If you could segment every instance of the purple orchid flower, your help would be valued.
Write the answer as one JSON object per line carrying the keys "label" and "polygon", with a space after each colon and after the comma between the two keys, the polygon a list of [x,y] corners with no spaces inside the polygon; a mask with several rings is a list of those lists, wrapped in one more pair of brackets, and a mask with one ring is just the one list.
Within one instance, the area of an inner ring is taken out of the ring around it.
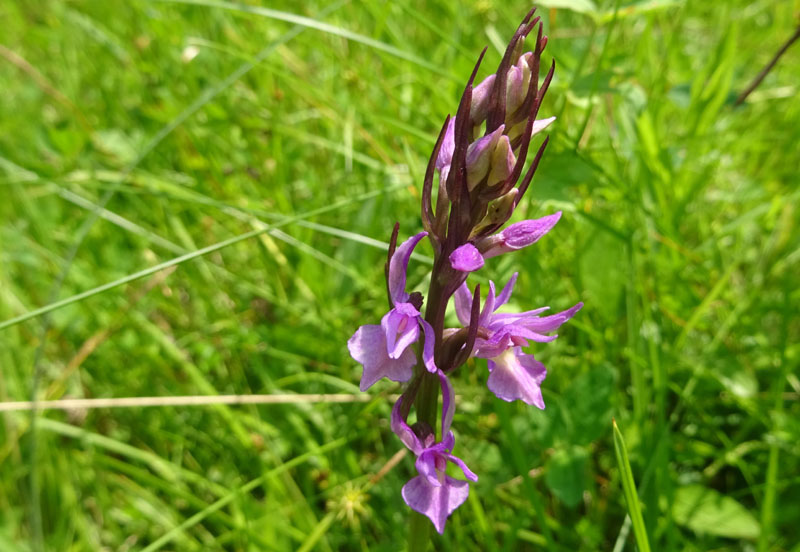
{"label": "purple orchid flower", "polygon": [[531,220],[526,220],[513,224],[496,234],[479,241],[477,247],[485,259],[524,248],[535,243],[552,229],[561,218],[563,212],[559,211],[551,215]]}
{"label": "purple orchid flower", "polygon": [[[529,345],[529,341],[546,342],[555,340],[558,335],[544,335],[556,330],[583,307],[581,301],[571,308],[556,314],[543,317],[539,315],[550,307],[545,307],[521,313],[495,313],[499,308],[507,303],[511,296],[518,274],[515,273],[498,296],[494,284],[490,281],[490,289],[478,322],[479,332],[472,355],[488,359],[489,374],[488,387],[497,397],[507,401],[520,400],[544,409],[540,386],[546,375],[546,368],[530,354],[523,353],[521,347]],[[462,324],[468,324],[473,297],[465,283],[455,293],[456,313]]]}
{"label": "purple orchid flower", "polygon": [[462,460],[451,453],[455,443],[455,438],[450,428],[454,411],[454,391],[445,373],[438,371],[443,396],[442,427],[443,441],[436,443],[434,433],[428,433],[421,439],[407,424],[402,415],[405,405],[406,395],[401,396],[393,407],[391,419],[392,429],[417,457],[415,465],[419,474],[406,483],[401,492],[403,499],[410,508],[428,517],[438,532],[443,533],[446,521],[453,511],[466,501],[469,493],[469,485],[467,481],[456,479],[446,475],[447,462],[452,462],[460,468],[467,479],[476,483],[478,477],[466,465]]}
{"label": "purple orchid flower", "polygon": [[483,267],[485,259],[521,249],[535,243],[551,230],[561,218],[562,212],[558,212],[538,219],[526,220],[513,224],[498,233],[480,240],[477,245],[468,242],[455,249],[449,257],[451,267],[458,271],[471,272]]}
{"label": "purple orchid flower", "polygon": [[424,334],[422,357],[428,371],[437,372],[434,360],[434,334],[430,324],[423,319],[418,309],[410,302],[411,296],[405,290],[408,264],[412,251],[427,232],[421,232],[407,240],[397,248],[389,263],[388,280],[389,292],[393,307],[382,319],[380,325],[362,325],[348,341],[348,349],[353,359],[363,365],[364,369],[359,388],[364,391],[383,377],[398,382],[408,381],[413,375],[412,367],[416,364],[416,355],[410,346],[418,340],[421,326]]}

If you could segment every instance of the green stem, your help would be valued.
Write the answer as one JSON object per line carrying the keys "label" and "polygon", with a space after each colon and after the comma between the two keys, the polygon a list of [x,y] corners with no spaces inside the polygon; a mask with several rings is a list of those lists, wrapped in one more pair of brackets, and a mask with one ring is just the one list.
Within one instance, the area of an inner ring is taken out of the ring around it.
{"label": "green stem", "polygon": [[[421,379],[419,389],[414,403],[417,421],[426,423],[437,433],[438,403],[440,384],[438,376],[428,372],[421,367],[417,377]],[[441,283],[440,272],[441,266],[438,257],[434,264],[426,302],[425,319],[430,323],[434,331],[437,351],[441,342],[444,323],[444,316],[448,297],[443,297],[444,290]],[[409,552],[423,552],[428,549],[431,541],[431,521],[425,516],[412,510],[409,525],[408,548]],[[417,366],[422,367],[421,351],[418,351]]]}
{"label": "green stem", "polygon": [[[439,378],[434,374],[423,372],[420,376],[422,380],[415,404],[418,422],[425,422],[436,431],[439,388]],[[431,521],[424,515],[412,511],[409,525],[408,548],[409,552],[423,552],[428,549],[430,542],[430,536]]]}

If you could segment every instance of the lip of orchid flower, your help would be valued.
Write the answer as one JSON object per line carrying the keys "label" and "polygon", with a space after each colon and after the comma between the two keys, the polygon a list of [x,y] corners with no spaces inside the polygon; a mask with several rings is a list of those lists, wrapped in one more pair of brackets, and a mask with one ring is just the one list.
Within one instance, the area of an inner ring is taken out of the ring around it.
{"label": "lip of orchid flower", "polygon": [[523,353],[520,347],[513,347],[488,360],[488,366],[490,373],[487,383],[488,388],[499,398],[508,402],[519,400],[538,407],[543,410],[545,406],[540,386],[547,374],[545,366],[531,355]]}
{"label": "lip of orchid flower", "polygon": [[371,386],[384,377],[396,382],[408,381],[413,375],[413,367],[416,363],[416,356],[412,348],[408,348],[395,358],[391,358],[387,353],[387,348],[385,332],[379,325],[362,325],[347,342],[348,349],[352,358],[363,365],[363,373],[359,387],[361,391],[365,391]]}

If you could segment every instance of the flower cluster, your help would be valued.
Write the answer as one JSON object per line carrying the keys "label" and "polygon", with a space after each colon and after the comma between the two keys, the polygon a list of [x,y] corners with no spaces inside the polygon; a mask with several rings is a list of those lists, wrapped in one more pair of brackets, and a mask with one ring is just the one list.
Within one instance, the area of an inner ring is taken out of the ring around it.
{"label": "flower cluster", "polygon": [[[485,49],[467,84],[455,117],[446,118],[429,161],[423,186],[421,218],[424,230],[397,246],[398,226],[393,231],[385,270],[390,309],[378,325],[362,325],[347,343],[351,356],[363,366],[362,391],[384,377],[409,384],[392,409],[391,428],[416,457],[417,475],[402,488],[402,497],[410,508],[428,517],[440,534],[449,515],[468,498],[469,482],[446,475],[447,463],[454,463],[471,482],[478,478],[452,451],[456,442],[451,426],[456,402],[450,376],[471,357],[488,359],[488,389],[503,401],[520,400],[544,409],[540,386],[547,373],[544,365],[522,349],[532,342],[549,342],[557,337],[551,334],[581,309],[582,303],[554,315],[542,316],[547,307],[520,313],[498,313],[511,297],[517,274],[497,293],[493,281],[481,308],[480,285],[471,292],[466,283],[469,273],[481,268],[487,259],[532,245],[553,228],[561,216],[560,212],[533,220],[525,220],[501,229],[511,216],[528,187],[548,141],[544,140],[526,172],[522,174],[532,136],[546,128],[555,118],[536,120],[543,97],[553,76],[554,63],[540,84],[539,79],[540,62],[547,40],[532,9],[517,29],[495,74],[473,86]],[[407,268],[412,251],[426,235],[434,247],[434,263],[423,316],[423,295],[406,291]],[[445,313],[451,297],[461,327],[445,328]],[[442,401],[439,441],[437,437],[435,407],[440,388]],[[536,28],[534,51],[522,53],[524,40]],[[413,405],[416,410],[416,422],[409,427],[408,418]],[[438,172],[438,186],[434,209],[433,180]]]}

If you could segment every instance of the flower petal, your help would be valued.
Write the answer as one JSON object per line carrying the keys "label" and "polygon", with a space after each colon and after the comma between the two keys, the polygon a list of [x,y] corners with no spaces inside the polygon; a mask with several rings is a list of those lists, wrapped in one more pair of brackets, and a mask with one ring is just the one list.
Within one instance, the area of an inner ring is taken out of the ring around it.
{"label": "flower petal", "polygon": [[485,259],[526,247],[536,242],[551,230],[560,219],[562,212],[560,212],[537,219],[522,221],[511,225],[499,233],[482,240],[479,246]]}
{"label": "flower petal", "polygon": [[450,262],[453,269],[464,272],[471,272],[479,269],[484,266],[484,261],[483,257],[475,246],[470,243],[466,243],[452,252],[449,257]]}
{"label": "flower petal", "polygon": [[548,118],[539,120],[535,120],[532,129],[532,136],[542,131],[547,128],[550,124],[556,120],[555,116]]}
{"label": "flower petal", "polygon": [[470,325],[471,311],[473,297],[465,281],[456,291],[454,294],[454,303],[457,316],[461,324],[466,327]]}
{"label": "flower petal", "polygon": [[436,468],[436,462],[437,452],[432,450],[426,449],[416,458],[415,466],[419,474],[427,479],[428,483],[432,486],[437,487],[441,486],[442,484],[438,479]]}
{"label": "flower petal", "polygon": [[446,458],[450,461],[457,465],[462,471],[465,477],[470,480],[474,482],[478,481],[478,476],[468,468],[464,462],[459,458],[451,454],[445,454]]}
{"label": "flower petal", "polygon": [[410,480],[402,489],[402,496],[407,505],[414,510],[428,517],[432,522],[437,531],[442,535],[447,519],[453,511],[466,501],[469,493],[469,485],[467,481],[462,481],[446,476],[443,484],[437,488],[429,484],[427,478],[418,476]]}
{"label": "flower petal", "polygon": [[434,361],[435,334],[431,325],[420,316],[419,321],[423,328],[424,339],[422,355],[422,359],[425,366],[429,372],[434,373],[438,370]]}
{"label": "flower petal", "polygon": [[506,351],[499,356],[489,360],[489,370],[488,387],[498,398],[510,402],[516,400],[521,400],[528,404],[532,404],[541,409],[545,407],[541,391],[540,385],[546,376],[546,367],[540,362],[535,360],[533,356],[522,353],[520,348],[516,347]]}
{"label": "flower petal", "polygon": [[419,439],[403,418],[401,413],[402,401],[406,400],[405,395],[401,395],[393,407],[391,415],[391,426],[392,430],[411,451],[418,455],[422,452],[423,448],[422,444]]}
{"label": "flower petal", "polygon": [[519,272],[514,273],[499,295],[497,297],[495,301],[494,307],[494,311],[508,302],[513,291]]}
{"label": "flower petal", "polygon": [[[442,422],[441,431],[443,435],[451,435],[450,430],[455,408],[455,394],[451,383],[446,375],[439,369],[438,374],[440,380],[442,392]],[[448,448],[451,449],[452,445]]]}
{"label": "flower petal", "polygon": [[420,240],[426,236],[428,233],[423,231],[411,237],[397,247],[390,261],[388,278],[389,282],[389,289],[393,304],[408,302],[409,296],[405,291],[408,263],[412,252]]}
{"label": "flower petal", "polygon": [[472,100],[470,110],[470,119],[473,125],[478,125],[484,121],[488,114],[490,96],[496,77],[495,73],[487,77],[472,90]]}
{"label": "flower petal", "polygon": [[455,117],[451,117],[444,135],[435,166],[440,172],[446,167],[450,166],[452,162],[452,158],[455,147],[454,133],[455,125]]}
{"label": "flower petal", "polygon": [[481,181],[486,177],[489,171],[492,155],[506,127],[502,124],[491,133],[477,140],[469,145],[466,158],[467,176],[467,184],[470,191]]}
{"label": "flower petal", "polygon": [[412,343],[416,342],[419,336],[419,327],[417,323],[419,313],[410,303],[400,303],[382,318],[381,322],[381,326],[385,334],[388,354],[390,358],[396,359],[400,357]]}
{"label": "flower petal", "polygon": [[407,381],[413,375],[412,368],[416,363],[416,356],[411,348],[406,349],[397,359],[390,358],[387,353],[385,333],[380,325],[362,325],[348,341],[348,349],[353,359],[362,364],[364,369],[360,384],[360,388],[363,392],[380,379],[386,377],[393,381],[400,382]]}
{"label": "flower petal", "polygon": [[555,314],[544,317],[532,316],[524,317],[517,320],[516,324],[523,326],[528,329],[541,334],[547,332],[554,331],[574,316],[582,307],[584,303],[580,302],[569,309]]}

